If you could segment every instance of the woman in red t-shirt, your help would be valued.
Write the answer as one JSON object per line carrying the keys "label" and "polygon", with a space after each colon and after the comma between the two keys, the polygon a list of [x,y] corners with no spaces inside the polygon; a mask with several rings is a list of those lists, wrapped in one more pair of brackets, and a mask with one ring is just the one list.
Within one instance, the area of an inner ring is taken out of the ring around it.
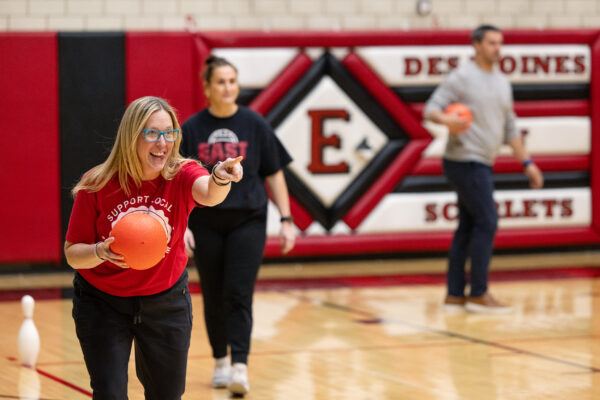
{"label": "woman in red t-shirt", "polygon": [[[173,109],[165,100],[155,97],[144,97],[131,102],[123,116],[112,151],[105,162],[88,171],[73,189],[75,200],[65,241],[65,254],[67,261],[76,271],[74,281],[73,317],[91,382],[94,398],[127,398],[127,373],[132,343],[134,343],[137,375],[144,387],[146,399],[180,399],[185,390],[185,378],[192,323],[191,300],[187,286],[186,257],[183,239],[189,214],[196,205],[212,206],[221,203],[229,192],[232,182],[238,182],[242,177],[241,157],[228,159],[216,166],[210,174],[196,162],[179,156],[180,127]],[[115,223],[129,213],[147,213],[158,220],[164,228],[167,239],[167,254],[154,266],[144,271],[129,268],[122,256],[111,251],[110,245],[114,240],[110,233]]]}

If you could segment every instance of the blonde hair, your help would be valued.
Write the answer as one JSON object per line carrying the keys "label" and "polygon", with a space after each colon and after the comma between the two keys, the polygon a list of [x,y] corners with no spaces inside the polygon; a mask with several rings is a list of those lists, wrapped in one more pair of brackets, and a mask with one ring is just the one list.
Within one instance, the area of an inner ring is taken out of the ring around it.
{"label": "blonde hair", "polygon": [[[133,179],[136,186],[141,188],[142,178],[142,166],[136,150],[136,145],[148,120],[153,113],[163,110],[170,115],[174,129],[180,130],[180,126],[173,108],[163,98],[147,96],[135,100],[128,106],[120,123],[113,147],[106,161],[94,167],[84,174],[81,179],[71,191],[74,197],[80,189],[96,192],[102,189],[113,176],[117,176],[121,189],[130,196],[129,178]],[[174,144],[170,155],[160,175],[167,180],[172,179],[179,171],[181,167],[187,160],[178,153],[181,141],[181,134],[179,134]]]}

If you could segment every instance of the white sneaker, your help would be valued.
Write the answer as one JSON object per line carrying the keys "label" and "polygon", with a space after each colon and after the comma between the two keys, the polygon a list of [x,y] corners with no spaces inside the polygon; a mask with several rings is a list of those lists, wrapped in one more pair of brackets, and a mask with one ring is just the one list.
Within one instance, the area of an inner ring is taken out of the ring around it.
{"label": "white sneaker", "polygon": [[231,370],[231,376],[228,387],[229,391],[236,395],[244,395],[249,392],[250,387],[248,381],[247,372],[247,368],[246,364],[240,363],[234,363]]}
{"label": "white sneaker", "polygon": [[213,388],[225,388],[229,384],[231,371],[230,362],[229,357],[222,357],[224,358],[215,359],[215,366],[213,375],[211,383]]}

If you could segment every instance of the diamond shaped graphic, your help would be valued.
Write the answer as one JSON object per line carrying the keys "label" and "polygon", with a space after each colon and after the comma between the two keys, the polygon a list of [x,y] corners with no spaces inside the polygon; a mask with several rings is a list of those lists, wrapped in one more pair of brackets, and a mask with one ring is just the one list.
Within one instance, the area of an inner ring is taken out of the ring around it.
{"label": "diamond shaped graphic", "polygon": [[[401,151],[408,144],[410,137],[401,127],[331,54],[324,53],[266,116],[285,146],[293,152],[295,160],[285,172],[291,194],[325,229],[330,230],[377,179],[385,168]],[[314,144],[320,140],[325,144]]]}
{"label": "diamond shaped graphic", "polygon": [[[277,129],[277,133],[286,148],[294,149],[294,160],[289,167],[292,173],[307,186],[317,188],[315,195],[325,207],[331,207],[337,198],[342,194],[345,189],[383,148],[388,141],[387,137],[331,78],[325,75],[312,90],[281,123]],[[340,174],[312,173],[310,169],[312,153],[311,142],[297,132],[311,132],[311,125],[312,121],[309,115],[316,110],[325,110],[325,116],[328,110],[338,110],[343,111],[348,119],[340,118],[330,118],[323,121],[323,130],[325,134],[335,135],[340,138],[340,148],[329,146],[324,148],[321,158],[326,165],[338,165],[342,163],[347,165],[347,172]]]}

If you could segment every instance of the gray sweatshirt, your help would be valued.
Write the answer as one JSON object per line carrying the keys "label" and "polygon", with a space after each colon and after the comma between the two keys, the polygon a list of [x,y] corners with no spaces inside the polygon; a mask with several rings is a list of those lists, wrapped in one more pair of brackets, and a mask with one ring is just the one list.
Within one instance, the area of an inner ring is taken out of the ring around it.
{"label": "gray sweatshirt", "polygon": [[473,118],[470,128],[464,133],[449,136],[445,151],[444,158],[455,161],[478,161],[486,164],[492,165],[501,145],[508,143],[520,135],[516,128],[511,85],[504,75],[496,68],[491,72],[484,71],[476,65],[472,60],[453,71],[447,77],[436,89],[426,104],[423,117],[427,118],[432,110],[445,110],[451,103],[463,103],[471,110]]}

